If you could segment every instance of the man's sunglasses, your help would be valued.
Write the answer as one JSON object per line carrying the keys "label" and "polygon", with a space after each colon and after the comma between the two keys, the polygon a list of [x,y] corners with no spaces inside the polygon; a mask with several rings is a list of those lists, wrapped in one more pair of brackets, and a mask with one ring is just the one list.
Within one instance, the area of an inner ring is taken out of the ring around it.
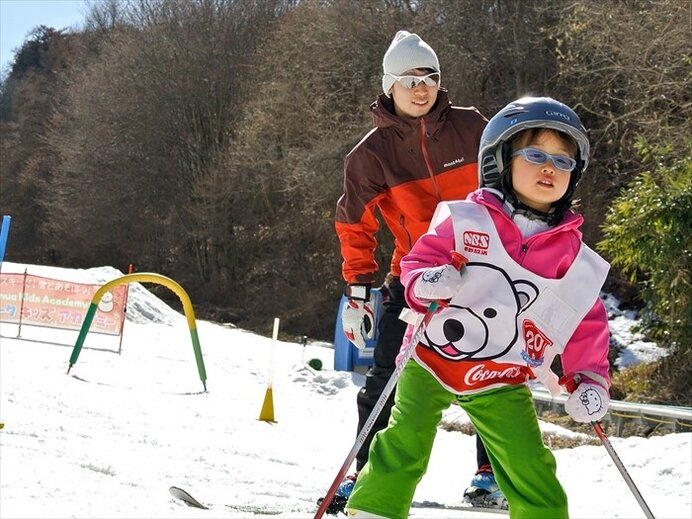
{"label": "man's sunglasses", "polygon": [[422,82],[429,87],[433,87],[439,85],[440,79],[440,73],[435,72],[422,76],[415,76],[409,75],[399,76],[388,73],[392,77],[401,84],[404,88],[411,89],[415,88]]}
{"label": "man's sunglasses", "polygon": [[550,159],[556,168],[560,170],[570,172],[575,168],[577,163],[575,159],[564,155],[551,155],[539,149],[528,147],[517,150],[510,155],[513,157],[521,155],[527,161],[533,164],[540,165],[544,164]]}

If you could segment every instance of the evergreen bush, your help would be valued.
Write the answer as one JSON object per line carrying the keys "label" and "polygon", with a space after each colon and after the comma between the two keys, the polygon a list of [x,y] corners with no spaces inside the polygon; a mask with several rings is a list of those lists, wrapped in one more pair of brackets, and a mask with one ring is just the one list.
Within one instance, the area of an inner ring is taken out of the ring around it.
{"label": "evergreen bush", "polygon": [[614,200],[608,211],[602,229],[605,237],[597,245],[622,272],[641,288],[641,296],[646,305],[642,314],[642,330],[661,345],[669,347],[684,358],[689,356],[692,336],[691,278],[692,254],[692,152],[692,141],[684,157],[671,157],[670,149],[663,146],[651,146],[639,139],[637,147],[643,161],[653,166],[638,175]]}

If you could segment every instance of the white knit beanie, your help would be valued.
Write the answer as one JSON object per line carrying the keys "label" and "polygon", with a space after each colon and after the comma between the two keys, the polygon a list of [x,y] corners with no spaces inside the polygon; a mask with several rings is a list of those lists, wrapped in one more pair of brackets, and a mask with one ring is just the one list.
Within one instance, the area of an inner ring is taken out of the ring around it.
{"label": "white knit beanie", "polygon": [[388,74],[393,74],[399,76],[409,70],[419,68],[426,68],[434,70],[436,72],[440,72],[440,68],[438,59],[433,49],[417,35],[400,29],[396,34],[393,40],[385,54],[383,60],[383,71],[384,73],[382,81],[383,90],[387,96],[396,79]]}

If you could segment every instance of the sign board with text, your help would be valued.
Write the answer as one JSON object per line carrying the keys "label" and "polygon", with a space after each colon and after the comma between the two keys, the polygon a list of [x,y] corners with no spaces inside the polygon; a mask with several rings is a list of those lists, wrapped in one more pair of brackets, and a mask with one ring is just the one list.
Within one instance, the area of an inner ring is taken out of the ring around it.
{"label": "sign board with text", "polygon": [[[85,316],[94,295],[102,285],[98,284],[85,284],[58,280],[26,274],[14,273],[0,273],[0,322],[74,330],[80,330]],[[122,330],[125,301],[128,287],[124,285],[115,287],[101,298],[91,328],[93,332],[119,336]]]}

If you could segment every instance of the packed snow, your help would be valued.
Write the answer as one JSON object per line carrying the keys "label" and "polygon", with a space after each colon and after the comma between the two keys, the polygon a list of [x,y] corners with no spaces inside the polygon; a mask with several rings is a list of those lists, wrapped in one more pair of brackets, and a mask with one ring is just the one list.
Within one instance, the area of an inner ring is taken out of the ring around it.
{"label": "packed snow", "polygon": [[[66,374],[77,332],[24,326],[17,340],[18,325],[0,324],[0,451],[0,518],[190,518],[251,517],[270,514],[288,518],[312,518],[316,509],[315,500],[326,493],[355,440],[357,420],[355,398],[364,378],[360,373],[334,371],[332,345],[272,339],[227,325],[196,321],[208,379],[206,393],[199,378],[185,316],[170,308],[143,286],[132,283],[120,355],[120,338],[89,333],[77,364]],[[650,437],[609,438],[656,518],[692,518],[692,432]],[[645,515],[602,445],[556,450],[559,477],[569,497],[570,516],[574,518],[639,518]],[[415,502],[459,503],[475,469],[475,437],[439,430],[429,468],[415,495]],[[72,270],[4,262],[2,272],[20,272],[85,283],[104,283],[123,274],[112,268]],[[661,353],[629,332],[632,319],[618,314],[614,334],[624,348],[623,365],[632,363],[642,352],[653,355]],[[412,508],[412,518],[470,518],[480,516],[469,511]],[[171,497],[167,488],[177,484],[210,507],[209,511],[191,508]],[[445,416],[447,422],[468,423],[464,412],[454,405]],[[569,436],[578,434],[541,421],[543,430]],[[318,372],[305,365],[308,359],[321,359],[324,367]],[[262,410],[271,412],[275,421],[259,419]],[[485,513],[481,517],[504,517]]]}

